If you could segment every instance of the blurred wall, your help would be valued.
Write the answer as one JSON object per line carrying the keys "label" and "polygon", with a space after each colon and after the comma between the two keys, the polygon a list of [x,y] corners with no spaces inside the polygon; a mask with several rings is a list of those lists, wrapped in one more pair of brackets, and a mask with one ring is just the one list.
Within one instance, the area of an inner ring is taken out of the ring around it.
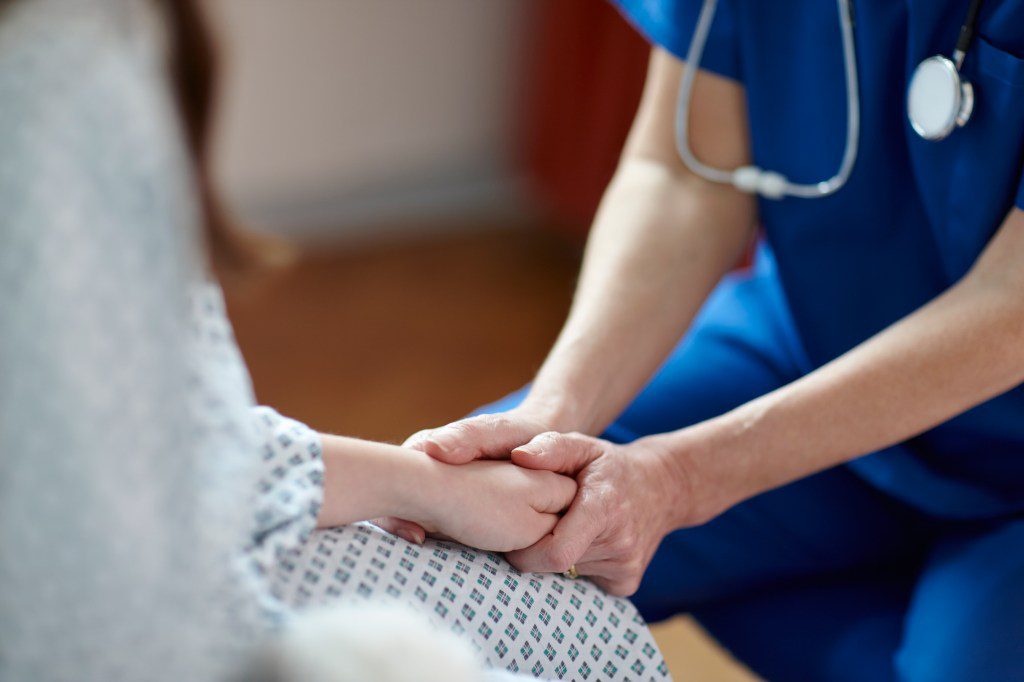
{"label": "blurred wall", "polygon": [[384,221],[508,201],[518,192],[512,151],[517,125],[527,26],[532,3],[526,0],[207,0],[221,34],[225,68],[215,161],[216,174],[228,199],[244,217],[281,229],[317,233],[352,230]]}

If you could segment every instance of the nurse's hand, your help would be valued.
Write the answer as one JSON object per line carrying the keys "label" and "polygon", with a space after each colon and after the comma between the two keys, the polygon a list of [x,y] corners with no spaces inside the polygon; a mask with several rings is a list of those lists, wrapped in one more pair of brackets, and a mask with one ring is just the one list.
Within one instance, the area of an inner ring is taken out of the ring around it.
{"label": "nurse's hand", "polygon": [[459,420],[440,427],[419,431],[408,438],[402,446],[424,452],[435,459],[451,464],[462,464],[479,459],[507,459],[511,450],[526,443],[539,434],[557,429],[556,421],[535,410],[521,406],[506,412],[480,415]]}
{"label": "nurse's hand", "polygon": [[523,467],[553,471],[576,477],[579,488],[572,505],[550,534],[529,548],[506,554],[507,559],[521,571],[564,572],[574,565],[579,574],[585,576],[613,595],[628,596],[636,591],[646,568],[663,537],[673,529],[702,522],[689,503],[688,478],[678,456],[672,456],[656,439],[642,439],[624,446],[580,434],[551,433],[542,434],[512,451],[512,461]]}

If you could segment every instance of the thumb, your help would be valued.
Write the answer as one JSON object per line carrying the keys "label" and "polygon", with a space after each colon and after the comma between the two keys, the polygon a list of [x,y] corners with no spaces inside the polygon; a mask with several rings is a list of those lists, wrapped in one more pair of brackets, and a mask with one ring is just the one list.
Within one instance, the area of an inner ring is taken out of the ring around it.
{"label": "thumb", "polygon": [[581,434],[563,434],[555,432],[547,432],[537,436],[525,445],[515,448],[511,454],[512,462],[525,468],[546,470],[573,476],[603,454],[600,441]]}
{"label": "thumb", "polygon": [[532,500],[532,505],[535,511],[552,514],[558,514],[566,510],[575,498],[578,488],[576,480],[570,477],[546,471],[539,470],[530,473],[541,478],[536,485],[531,486]]}
{"label": "thumb", "polygon": [[424,452],[433,458],[451,464],[462,464],[478,459],[493,459],[508,458],[511,449],[527,441],[542,429],[538,424],[511,414],[502,413],[473,416],[438,428],[425,430],[416,433],[405,442],[403,446]]}
{"label": "thumb", "polygon": [[506,553],[506,559],[519,570],[525,572],[563,572],[580,561],[602,530],[601,522],[585,508],[586,504],[577,497],[564,517],[560,519],[549,534],[530,547]]}
{"label": "thumb", "polygon": [[414,544],[423,544],[426,536],[426,532],[419,524],[409,521],[392,517],[383,517],[372,521],[373,524],[388,532]]}

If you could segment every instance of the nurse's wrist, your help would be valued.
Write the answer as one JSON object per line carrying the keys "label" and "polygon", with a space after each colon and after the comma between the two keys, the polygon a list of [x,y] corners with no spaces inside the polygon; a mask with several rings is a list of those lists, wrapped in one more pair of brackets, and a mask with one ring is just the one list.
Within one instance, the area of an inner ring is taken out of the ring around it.
{"label": "nurse's wrist", "polygon": [[536,386],[527,396],[516,410],[520,414],[544,426],[546,430],[564,433],[573,432],[588,433],[585,424],[584,411],[579,402],[567,391],[540,390]]}
{"label": "nurse's wrist", "polygon": [[744,447],[741,430],[730,418],[722,417],[703,422],[681,430],[644,439],[664,453],[667,475],[672,481],[672,487],[676,492],[671,500],[667,511],[672,529],[696,526],[708,522],[753,494],[749,489],[748,482],[741,463],[747,458],[740,451]]}

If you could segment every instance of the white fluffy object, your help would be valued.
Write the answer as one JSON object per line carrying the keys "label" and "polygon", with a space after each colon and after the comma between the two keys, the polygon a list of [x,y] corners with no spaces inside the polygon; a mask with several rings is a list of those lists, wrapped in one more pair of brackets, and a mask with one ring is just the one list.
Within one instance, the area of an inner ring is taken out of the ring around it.
{"label": "white fluffy object", "polygon": [[270,658],[276,671],[276,678],[284,682],[421,682],[427,681],[460,682],[506,679],[502,674],[486,672],[469,645],[451,633],[433,626],[425,617],[397,604],[364,602],[307,612],[296,618],[292,625],[273,645]]}

